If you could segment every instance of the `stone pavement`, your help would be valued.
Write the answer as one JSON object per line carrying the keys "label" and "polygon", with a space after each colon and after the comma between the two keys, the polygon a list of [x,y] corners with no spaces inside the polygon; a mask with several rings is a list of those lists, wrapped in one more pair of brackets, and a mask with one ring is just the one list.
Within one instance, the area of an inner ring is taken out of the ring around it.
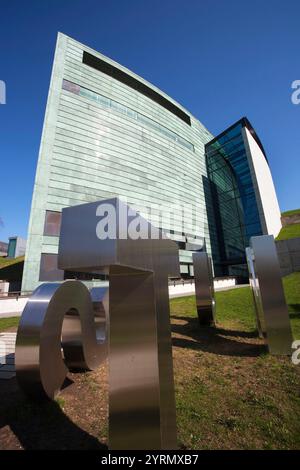
{"label": "stone pavement", "polygon": [[0,379],[12,379],[15,375],[15,351],[16,333],[6,332],[0,334]]}

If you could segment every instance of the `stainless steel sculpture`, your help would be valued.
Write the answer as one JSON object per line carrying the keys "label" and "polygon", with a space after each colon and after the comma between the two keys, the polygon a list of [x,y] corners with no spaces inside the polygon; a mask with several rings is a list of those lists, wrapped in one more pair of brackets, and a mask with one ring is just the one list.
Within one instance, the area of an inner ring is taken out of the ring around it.
{"label": "stainless steel sculpture", "polygon": [[200,325],[215,326],[216,316],[215,309],[214,286],[213,281],[212,264],[211,259],[206,252],[196,252],[192,254],[193,259],[194,275],[196,299],[197,312]]}
{"label": "stainless steel sculpture", "polygon": [[[109,448],[114,449],[176,449],[176,422],[170,322],[169,313],[168,276],[180,277],[178,249],[175,243],[141,217],[137,219],[144,236],[135,240],[130,232],[136,221],[137,215],[118,199],[112,199],[63,209],[59,251],[59,268],[70,271],[95,272],[102,272],[109,275]],[[107,237],[99,238],[98,224],[102,224],[109,212],[116,217],[116,227],[107,226]],[[102,214],[102,220],[96,215]]]}
{"label": "stainless steel sculpture", "polygon": [[28,301],[23,312],[17,334],[15,359],[17,379],[22,389],[29,395],[40,399],[46,397],[53,399],[61,387],[66,377],[68,369],[93,370],[103,361],[106,355],[105,327],[94,318],[103,318],[105,300],[108,288],[100,292],[94,291],[91,296],[89,291],[84,284],[78,281],[67,281],[63,283],[49,283],[39,286]]}
{"label": "stainless steel sculpture", "polygon": [[266,338],[266,342],[270,353],[276,355],[290,355],[293,338],[290,323],[287,305],[285,299],[279,263],[275,244],[273,236],[265,235],[250,238],[250,247],[246,248],[246,253],[249,272],[249,280],[253,295],[256,314],[257,326],[260,336]]}
{"label": "stainless steel sculpture", "polygon": [[[177,448],[171,333],[169,314],[168,277],[180,277],[178,249],[174,242],[116,198],[108,200],[63,209],[59,251],[59,268],[69,271],[105,273],[109,275],[109,300],[106,289],[92,289],[91,293],[80,281],[67,281],[62,284],[44,284],[37,288],[24,310],[18,332],[16,354],[17,374],[20,385],[30,395],[53,398],[65,379],[68,368],[94,368],[106,355],[106,338],[108,333],[109,381],[109,445],[111,449],[173,449]],[[99,229],[110,210],[116,221],[101,236]]]}

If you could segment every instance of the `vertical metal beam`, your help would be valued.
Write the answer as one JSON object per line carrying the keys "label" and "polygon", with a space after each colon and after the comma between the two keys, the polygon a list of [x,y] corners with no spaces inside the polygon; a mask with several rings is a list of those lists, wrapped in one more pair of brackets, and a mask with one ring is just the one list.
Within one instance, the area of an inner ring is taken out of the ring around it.
{"label": "vertical metal beam", "polygon": [[276,247],[272,234],[263,236],[251,237],[250,242],[250,248],[246,249],[246,253],[249,270],[250,284],[252,289],[257,319],[258,329],[261,335],[265,337],[268,347],[270,353],[276,355],[290,355],[293,338],[290,323],[288,309],[286,302],[285,297]]}
{"label": "vertical metal beam", "polygon": [[161,449],[160,422],[160,399],[158,358],[153,273],[146,272],[135,272],[134,270],[111,267],[110,272],[110,324],[109,357],[109,448],[114,449]]}
{"label": "vertical metal beam", "polygon": [[206,252],[196,252],[192,254],[193,259],[196,302],[198,317],[200,325],[215,326],[216,317],[215,310],[215,305],[214,290],[212,268],[212,264],[211,259]]}

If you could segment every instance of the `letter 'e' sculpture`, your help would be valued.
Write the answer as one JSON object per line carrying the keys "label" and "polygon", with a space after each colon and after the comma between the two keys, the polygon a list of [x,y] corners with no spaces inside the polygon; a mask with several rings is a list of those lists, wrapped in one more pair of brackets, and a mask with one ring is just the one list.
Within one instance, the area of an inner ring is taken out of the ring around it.
{"label": "letter 'e' sculpture", "polygon": [[267,345],[270,353],[276,355],[291,355],[291,346],[293,341],[287,305],[285,299],[279,263],[274,239],[272,235],[250,237],[250,247],[246,248],[246,254],[249,272],[249,279],[254,301],[258,331],[260,336],[266,338]]}
{"label": "letter 'e' sculpture", "polygon": [[[17,337],[16,352],[16,365],[17,377],[22,388],[30,395],[54,397],[66,376],[67,368],[95,368],[106,353],[104,324],[108,325],[109,397],[109,448],[114,449],[176,449],[176,422],[168,285],[168,276],[180,277],[178,249],[176,244],[117,198],[107,200],[63,209],[58,261],[58,267],[68,271],[106,273],[109,277],[109,294],[106,289],[89,291],[80,281],[67,281],[61,284],[46,284],[37,288],[23,313]],[[93,326],[94,318],[98,318],[96,332]],[[108,314],[109,319],[105,322],[104,317]],[[61,348],[64,356],[63,362]]]}

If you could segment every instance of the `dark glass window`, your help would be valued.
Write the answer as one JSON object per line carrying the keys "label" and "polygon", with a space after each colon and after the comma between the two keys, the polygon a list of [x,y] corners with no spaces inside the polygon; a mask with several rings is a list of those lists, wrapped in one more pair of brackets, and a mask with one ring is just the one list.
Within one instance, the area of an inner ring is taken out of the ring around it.
{"label": "dark glass window", "polygon": [[67,279],[76,279],[85,281],[96,279],[103,280],[107,280],[107,276],[103,274],[99,273],[74,272],[58,269],[57,265],[58,259],[58,255],[54,254],[42,253],[41,255],[40,268],[39,281],[61,281]]}
{"label": "dark glass window", "polygon": [[208,173],[211,191],[216,230],[211,234],[212,242],[212,254],[217,275],[237,275],[247,274],[247,268],[245,262],[245,249],[249,244],[250,237],[256,235],[262,235],[262,229],[256,200],[255,191],[252,179],[242,133],[243,123],[239,122],[207,144],[205,148]]}
{"label": "dark glass window", "polygon": [[44,235],[51,236],[59,236],[60,234],[61,218],[61,212],[50,211],[46,211],[45,221],[44,230]]}
{"label": "dark glass window", "polygon": [[57,265],[58,255],[56,254],[50,254],[42,253],[41,256],[39,281],[60,281],[64,279],[64,271],[59,269],[58,269]]}
{"label": "dark glass window", "polygon": [[15,239],[10,239],[9,242],[8,247],[8,251],[7,256],[10,258],[14,258],[15,256],[17,240]]}

